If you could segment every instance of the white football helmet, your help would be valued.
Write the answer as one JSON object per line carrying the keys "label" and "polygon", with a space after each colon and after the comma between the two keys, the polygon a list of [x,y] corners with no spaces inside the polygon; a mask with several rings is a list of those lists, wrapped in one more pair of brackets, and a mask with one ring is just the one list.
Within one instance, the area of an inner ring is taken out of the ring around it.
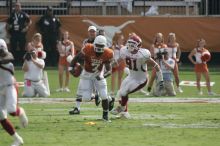
{"label": "white football helmet", "polygon": [[101,35],[100,35],[96,37],[94,41],[94,48],[96,53],[103,53],[104,51],[105,46],[106,48],[107,42],[107,41],[105,37]]}
{"label": "white football helmet", "polygon": [[6,42],[2,39],[0,39],[0,50],[3,50],[4,52],[8,52],[8,50]]}
{"label": "white football helmet", "polygon": [[140,48],[142,41],[140,37],[136,35],[131,35],[133,36],[130,36],[128,40],[126,45],[128,49],[130,52],[134,52],[138,50]]}

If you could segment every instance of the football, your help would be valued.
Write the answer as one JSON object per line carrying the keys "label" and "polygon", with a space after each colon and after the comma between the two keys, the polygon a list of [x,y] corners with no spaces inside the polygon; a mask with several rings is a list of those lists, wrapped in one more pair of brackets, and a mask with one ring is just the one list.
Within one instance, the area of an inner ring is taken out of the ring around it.
{"label": "football", "polygon": [[82,71],[82,68],[80,64],[78,63],[76,63],[72,71],[71,70],[71,74],[75,77],[79,77]]}
{"label": "football", "polygon": [[204,51],[206,52],[203,52],[201,56],[201,60],[204,62],[206,62],[210,61],[211,57],[211,55],[209,51]]}
{"label": "football", "polygon": [[46,57],[46,52],[44,51],[37,51],[37,54],[38,58],[43,59],[47,58]]}

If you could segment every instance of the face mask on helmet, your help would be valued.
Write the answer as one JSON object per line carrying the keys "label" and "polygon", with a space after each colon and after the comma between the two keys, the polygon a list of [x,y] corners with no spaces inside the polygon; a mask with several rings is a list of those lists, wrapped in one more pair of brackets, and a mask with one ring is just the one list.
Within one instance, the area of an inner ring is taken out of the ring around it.
{"label": "face mask on helmet", "polygon": [[105,37],[103,36],[97,36],[94,41],[94,49],[97,54],[102,54],[104,51],[104,49],[106,45],[107,41]]}
{"label": "face mask on helmet", "polygon": [[103,53],[104,51],[105,45],[97,44],[95,44],[95,52],[99,54]]}
{"label": "face mask on helmet", "polygon": [[129,40],[128,41],[126,45],[127,46],[129,51],[131,52],[135,52],[133,51],[138,50],[138,45],[135,41]]}
{"label": "face mask on helmet", "polygon": [[0,39],[0,57],[5,57],[8,51],[7,46],[4,40],[2,39]]}

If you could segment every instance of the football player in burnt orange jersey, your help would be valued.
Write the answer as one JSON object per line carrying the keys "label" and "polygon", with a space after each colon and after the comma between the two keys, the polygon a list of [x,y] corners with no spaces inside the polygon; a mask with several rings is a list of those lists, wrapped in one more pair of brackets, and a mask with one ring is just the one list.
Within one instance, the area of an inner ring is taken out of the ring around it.
{"label": "football player in burnt orange jersey", "polygon": [[101,99],[102,99],[103,115],[102,117],[104,121],[109,121],[108,115],[109,107],[109,101],[110,101],[109,97],[107,93],[107,83],[105,78],[109,76],[111,73],[111,63],[113,59],[113,51],[105,46],[107,42],[105,37],[100,35],[95,38],[94,44],[86,44],[79,54],[72,60],[71,64],[74,66],[79,58],[84,60],[83,70],[80,76],[80,79],[77,92],[76,107],[69,112],[71,115],[74,114],[80,114],[80,102],[83,101],[90,101],[91,99],[91,95],[93,92],[94,87],[98,92]]}

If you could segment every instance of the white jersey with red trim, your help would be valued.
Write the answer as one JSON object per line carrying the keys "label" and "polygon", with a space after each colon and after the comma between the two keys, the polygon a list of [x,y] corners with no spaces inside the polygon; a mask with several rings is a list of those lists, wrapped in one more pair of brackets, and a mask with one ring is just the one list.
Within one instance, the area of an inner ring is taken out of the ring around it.
{"label": "white jersey with red trim", "polygon": [[129,68],[130,72],[129,76],[136,78],[138,81],[138,79],[142,80],[147,78],[146,72],[147,70],[147,66],[146,61],[151,58],[151,54],[150,54],[149,50],[148,50],[144,48],[140,48],[137,53],[133,54],[128,50],[126,46],[122,48],[121,47],[120,54],[120,58],[125,59],[126,65]]}
{"label": "white jersey with red trim", "polygon": [[[0,89],[2,86],[6,86],[14,84],[15,82],[14,76],[8,71],[1,68],[0,69]],[[0,65],[3,66],[3,67],[8,69],[14,72],[14,65],[11,63],[6,63],[8,64],[4,64]]]}

